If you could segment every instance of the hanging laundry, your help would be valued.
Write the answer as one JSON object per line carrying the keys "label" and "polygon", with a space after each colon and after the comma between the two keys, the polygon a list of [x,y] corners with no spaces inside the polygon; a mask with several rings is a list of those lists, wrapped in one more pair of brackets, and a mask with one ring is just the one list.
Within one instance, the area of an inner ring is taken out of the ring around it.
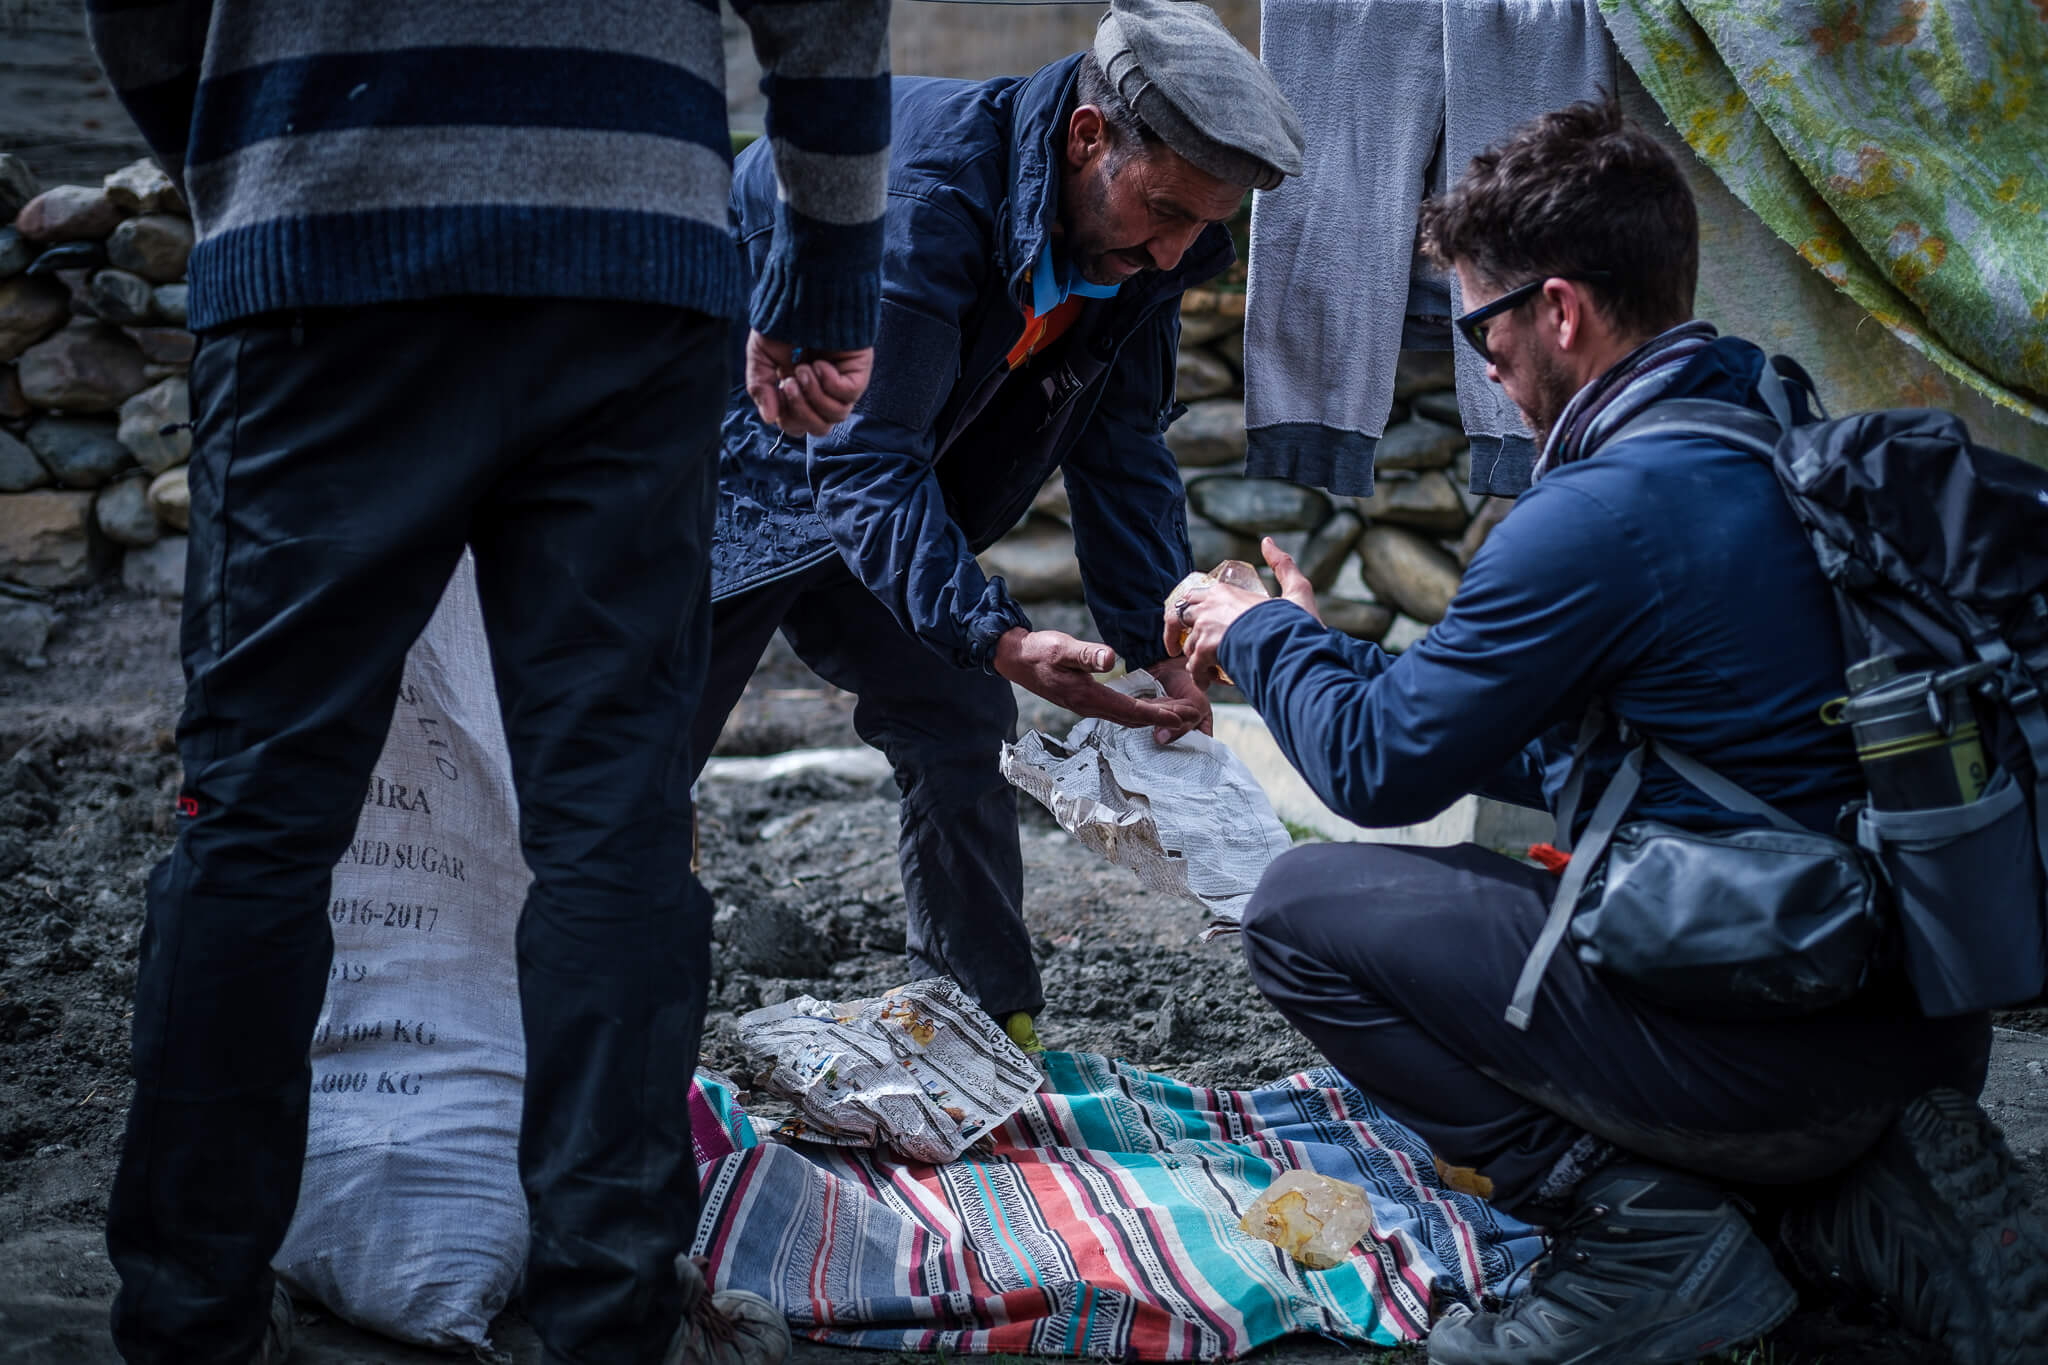
{"label": "hanging laundry", "polygon": [[[1343,495],[1370,495],[1374,452],[1387,429],[1400,350],[1450,347],[1448,318],[1463,309],[1453,280],[1419,266],[1414,254],[1417,207],[1426,193],[1460,174],[1473,156],[1529,117],[1614,88],[1613,55],[1595,0],[1266,0],[1261,19],[1261,56],[1303,120],[1307,134],[1304,174],[1280,189],[1257,194],[1253,216],[1245,356],[1248,473],[1317,485]],[[1485,363],[1462,347],[1454,353],[1460,414],[1471,445],[1473,492],[1512,496],[1526,488],[1535,449],[1517,410],[1485,376]]]}

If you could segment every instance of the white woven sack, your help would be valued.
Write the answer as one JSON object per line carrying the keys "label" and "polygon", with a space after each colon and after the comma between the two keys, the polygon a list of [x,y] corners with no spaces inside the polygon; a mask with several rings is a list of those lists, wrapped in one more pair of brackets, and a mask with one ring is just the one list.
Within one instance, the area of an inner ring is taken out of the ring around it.
{"label": "white woven sack", "polygon": [[470,559],[466,555],[406,663],[400,700],[349,850],[334,869],[329,911],[336,953],[311,1055],[313,1077],[308,1146],[296,1216],[274,1264],[290,1286],[352,1323],[396,1338],[437,1346],[484,1346],[489,1322],[503,1306],[523,1267],[529,1225],[516,1165],[524,1061],[513,936],[530,877],[520,852],[516,803]]}

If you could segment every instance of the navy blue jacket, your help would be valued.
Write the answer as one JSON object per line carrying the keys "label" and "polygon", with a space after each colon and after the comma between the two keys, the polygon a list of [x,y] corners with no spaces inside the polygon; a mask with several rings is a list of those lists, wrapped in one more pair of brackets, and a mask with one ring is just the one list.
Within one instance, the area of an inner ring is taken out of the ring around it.
{"label": "navy blue jacket", "polygon": [[[1597,696],[1637,729],[1686,751],[1812,828],[1832,831],[1837,810],[1863,788],[1846,728],[1823,725],[1820,707],[1843,694],[1844,646],[1826,581],[1771,471],[1756,458],[1705,438],[1646,436],[1614,444],[1543,476],[1493,532],[1472,563],[1444,620],[1398,658],[1325,629],[1292,604],[1258,605],[1226,633],[1219,660],[1268,723],[1282,749],[1331,809],[1368,827],[1426,820],[1469,791],[1554,809],[1580,716]],[[1748,342],[1724,337],[1693,359],[1662,396],[1730,399],[1761,408],[1753,390],[1764,356]],[[1651,764],[1630,815],[1702,830],[1758,823],[1723,809],[1660,764]],[[1590,769],[1580,827],[1626,749],[1610,726]]]}
{"label": "navy blue jacket", "polygon": [[[1111,299],[1091,300],[1062,340],[1012,374],[1005,358],[1024,330],[1025,278],[1058,214],[1062,132],[1078,56],[1022,77],[980,82],[915,78],[897,79],[874,379],[852,417],[824,437],[800,443],[763,425],[738,387],[726,412],[714,557],[714,596],[723,598],[838,554],[908,630],[959,667],[987,667],[1000,634],[1029,622],[1000,579],[986,579],[973,556],[1016,525],[1047,476],[1064,466],[1085,595],[1104,640],[1135,667],[1160,658],[1160,603],[1190,568],[1183,483],[1162,435],[1177,411],[1173,396],[1180,294],[1234,259],[1227,232],[1212,225],[1171,270],[1134,276]],[[772,241],[776,192],[768,146],[757,142],[736,163],[732,201],[735,229],[750,263],[759,265]]]}

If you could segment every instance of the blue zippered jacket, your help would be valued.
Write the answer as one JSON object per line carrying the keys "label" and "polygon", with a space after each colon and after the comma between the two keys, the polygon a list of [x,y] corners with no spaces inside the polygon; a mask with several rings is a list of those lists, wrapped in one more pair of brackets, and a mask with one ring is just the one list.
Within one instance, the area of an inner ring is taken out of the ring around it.
{"label": "blue zippered jacket", "polygon": [[[1689,753],[1813,829],[1832,830],[1840,807],[1863,790],[1847,728],[1824,725],[1820,708],[1844,694],[1844,645],[1829,587],[1772,471],[1755,457],[1705,437],[1652,434],[1620,441],[1543,476],[1491,534],[1471,564],[1444,620],[1398,658],[1323,628],[1293,604],[1256,605],[1229,628],[1218,655],[1295,765],[1332,810],[1368,827],[1420,822],[1469,792],[1554,809],[1581,715],[1600,696],[1632,727]],[[1748,342],[1724,336],[1693,359],[1661,397],[1730,399],[1762,410],[1754,391],[1764,354]],[[1703,831],[1759,823],[1721,808],[1662,764],[1650,764],[1630,815]],[[1611,727],[1591,756],[1580,828],[1627,748]]]}
{"label": "blue zippered jacket", "polygon": [[[1023,332],[1027,274],[1058,215],[1061,133],[1079,57],[1069,57],[1028,76],[982,82],[897,78],[883,258],[881,320],[872,382],[852,417],[824,437],[801,442],[763,425],[738,386],[726,414],[714,557],[714,597],[726,597],[839,554],[906,629],[960,668],[987,667],[1000,634],[1029,622],[1000,579],[985,578],[973,555],[1016,525],[1047,476],[1064,467],[1085,594],[1102,638],[1134,667],[1160,658],[1160,603],[1190,568],[1183,483],[1162,436],[1171,418],[1181,293],[1230,264],[1234,249],[1220,225],[1202,232],[1172,272],[1144,272],[1108,299],[1087,301],[1077,322],[1044,356],[1010,373],[1005,358]],[[736,163],[732,200],[734,225],[748,261],[758,267],[773,241],[776,185],[768,149],[756,143]]]}

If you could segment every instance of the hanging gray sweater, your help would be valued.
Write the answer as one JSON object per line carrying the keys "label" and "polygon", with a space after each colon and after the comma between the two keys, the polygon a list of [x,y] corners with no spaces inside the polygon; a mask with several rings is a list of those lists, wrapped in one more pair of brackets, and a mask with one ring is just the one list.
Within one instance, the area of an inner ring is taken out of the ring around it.
{"label": "hanging gray sweater", "polygon": [[[749,310],[726,215],[731,163],[718,0],[88,0],[88,24],[101,65],[165,168],[186,190],[199,236],[190,264],[192,325],[199,330],[278,309],[358,305],[465,294],[645,301],[733,317]],[[749,321],[760,331],[795,344],[831,350],[869,345],[874,337],[890,114],[886,0],[734,0],[760,54],[781,200],[775,252],[754,289]]]}

